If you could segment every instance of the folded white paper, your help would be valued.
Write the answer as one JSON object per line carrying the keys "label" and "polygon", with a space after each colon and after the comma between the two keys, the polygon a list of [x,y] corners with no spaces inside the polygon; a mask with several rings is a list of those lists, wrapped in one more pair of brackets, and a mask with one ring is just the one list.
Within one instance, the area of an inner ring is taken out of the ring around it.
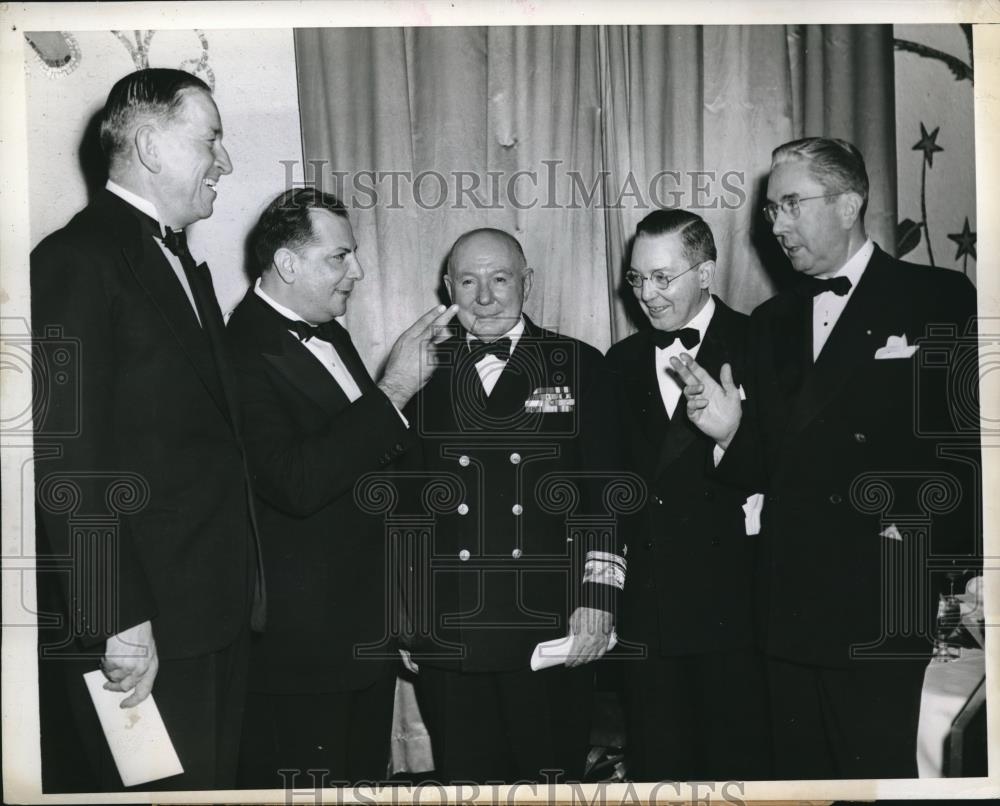
{"label": "folded white paper", "polygon": [[103,686],[107,679],[100,670],[93,670],[83,676],[123,784],[128,787],[146,783],[182,773],[183,769],[152,695],[135,707],[122,709],[119,704],[129,695],[120,692],[105,690]]}
{"label": "folded white paper", "polygon": [[[572,635],[537,644],[532,654],[530,664],[532,671],[537,671],[565,663],[572,644]],[[613,649],[617,643],[617,633],[612,629],[608,649]]]}

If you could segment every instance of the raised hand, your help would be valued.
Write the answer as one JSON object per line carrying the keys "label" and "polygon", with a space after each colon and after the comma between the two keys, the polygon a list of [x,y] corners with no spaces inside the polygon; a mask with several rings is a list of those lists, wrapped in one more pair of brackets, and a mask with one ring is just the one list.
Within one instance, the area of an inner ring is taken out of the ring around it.
{"label": "raised hand", "polygon": [[398,409],[402,409],[414,394],[426,384],[434,368],[433,359],[434,347],[449,336],[447,326],[458,310],[458,305],[445,306],[439,305],[425,313],[398,337],[391,350],[382,379],[378,385]]}
{"label": "raised hand", "polygon": [[742,415],[741,395],[733,380],[731,364],[723,364],[720,371],[720,382],[716,381],[685,352],[678,358],[671,358],[671,366],[684,383],[684,394],[687,400],[687,412],[689,420],[710,437],[723,449],[727,449],[739,426]]}

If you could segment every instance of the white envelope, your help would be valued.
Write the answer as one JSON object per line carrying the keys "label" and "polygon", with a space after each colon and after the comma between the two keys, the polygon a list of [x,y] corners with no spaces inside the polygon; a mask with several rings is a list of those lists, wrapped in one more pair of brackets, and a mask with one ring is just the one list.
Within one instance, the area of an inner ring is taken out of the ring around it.
{"label": "white envelope", "polygon": [[[533,672],[565,663],[567,656],[572,644],[572,635],[537,644],[531,656],[530,665]],[[608,651],[612,649],[617,645],[617,635],[613,629],[609,641]]]}
{"label": "white envelope", "polygon": [[903,359],[912,357],[918,348],[918,345],[908,345],[905,334],[898,336],[889,336],[886,344],[875,352],[874,357],[877,360],[894,359]]}
{"label": "white envelope", "polygon": [[183,769],[152,695],[134,707],[123,709],[119,705],[129,694],[104,689],[105,677],[100,670],[93,670],[83,676],[123,784],[128,787],[146,783],[182,773]]}

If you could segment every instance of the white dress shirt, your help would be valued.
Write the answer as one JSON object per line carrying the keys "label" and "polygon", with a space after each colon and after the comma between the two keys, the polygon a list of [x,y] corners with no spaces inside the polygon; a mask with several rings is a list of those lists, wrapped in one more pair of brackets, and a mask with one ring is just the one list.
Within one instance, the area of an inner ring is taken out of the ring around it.
{"label": "white dress shirt", "polygon": [[844,276],[851,280],[851,287],[847,294],[840,296],[831,291],[826,291],[813,297],[813,360],[817,359],[851,296],[852,296],[863,273],[874,251],[874,242],[869,238],[855,254],[833,275],[823,276],[824,280]]}
{"label": "white dress shirt", "polygon": [[[317,337],[300,343],[314,355],[340,387],[351,403],[363,396],[359,386],[342,361],[333,344]],[[292,310],[282,305],[269,296],[261,287],[261,279],[257,278],[254,289],[256,295],[276,311],[288,319],[294,321],[306,321]],[[289,330],[297,340],[298,336],[293,331]]]}
{"label": "white dress shirt", "polygon": [[[129,204],[147,215],[159,224],[161,237],[164,234],[166,227],[163,223],[154,204],[117,184],[109,179],[105,186],[108,191],[116,195]],[[200,323],[200,319],[191,289],[186,275],[178,257],[171,252],[160,239],[156,239],[157,244],[171,266],[192,306],[196,318]]]}
{"label": "white dress shirt", "polygon": [[655,359],[656,375],[661,395],[668,417],[672,418],[679,400],[682,394],[683,384],[670,365],[670,359],[687,352],[692,358],[697,359],[698,352],[716,308],[714,299],[710,296],[698,313],[684,327],[697,329],[699,336],[699,343],[688,350],[678,338],[669,346],[655,349]]}
{"label": "white dress shirt", "polygon": [[[487,354],[479,361],[475,365],[487,396],[491,394],[507,362],[491,354]],[[512,355],[520,338],[524,331],[524,322],[522,317],[515,325],[500,338],[511,338],[510,354]],[[467,333],[467,343],[470,348],[474,347],[473,342],[480,340]]]}

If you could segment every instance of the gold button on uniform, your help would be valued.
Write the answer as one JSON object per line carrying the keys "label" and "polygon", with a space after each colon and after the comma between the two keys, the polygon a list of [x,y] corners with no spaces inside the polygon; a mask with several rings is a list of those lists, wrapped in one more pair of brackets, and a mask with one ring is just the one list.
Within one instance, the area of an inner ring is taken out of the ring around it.
{"label": "gold button on uniform", "polygon": [[471,459],[466,455],[461,455],[458,461],[461,467],[465,467],[469,466]]}
{"label": "gold button on uniform", "polygon": [[463,563],[469,560],[471,555],[468,549],[462,549],[459,553],[459,558]]}
{"label": "gold button on uniform", "polygon": [[465,515],[469,512],[469,508],[467,504],[461,503],[457,509],[459,515]]}
{"label": "gold button on uniform", "polygon": [[511,453],[509,458],[511,463],[516,465],[521,462],[521,457],[519,453],[515,452]]}
{"label": "gold button on uniform", "polygon": [[521,515],[523,511],[523,507],[519,504],[514,504],[511,510],[514,515],[517,516]]}
{"label": "gold button on uniform", "polygon": [[522,551],[520,548],[517,548],[513,549],[512,554],[513,559],[519,559],[522,555]]}

